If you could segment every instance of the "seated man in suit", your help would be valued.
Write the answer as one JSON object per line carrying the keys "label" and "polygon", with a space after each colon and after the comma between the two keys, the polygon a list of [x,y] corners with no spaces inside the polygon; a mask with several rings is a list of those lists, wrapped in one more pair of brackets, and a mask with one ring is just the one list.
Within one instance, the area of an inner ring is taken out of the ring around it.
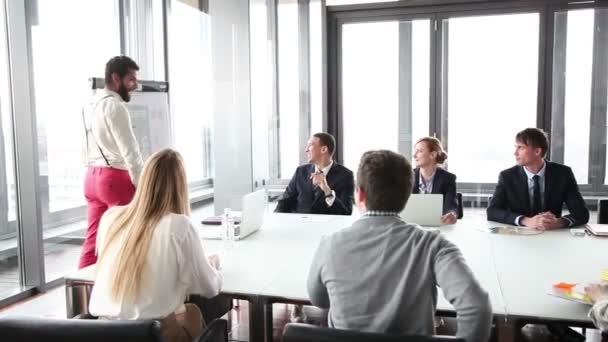
{"label": "seated man in suit", "polygon": [[278,203],[274,212],[346,215],[351,215],[354,189],[354,182],[353,173],[345,167],[334,162],[332,158],[336,144],[333,136],[326,133],[316,133],[309,139],[306,150],[309,164],[298,167],[288,186]]}
{"label": "seated man in suit", "polygon": [[[586,224],[589,219],[589,212],[579,191],[577,183],[571,169],[566,166],[548,161],[544,159],[549,145],[547,136],[542,130],[535,128],[527,128],[516,135],[515,157],[517,165],[500,173],[497,185],[487,211],[487,220],[545,230],[570,227]],[[562,217],[562,207],[565,202],[570,214]]]}
{"label": "seated man in suit", "polygon": [[357,172],[356,205],[362,216],[350,226],[322,238],[313,259],[307,279],[308,294],[312,304],[322,308],[329,308],[329,326],[333,328],[398,334],[433,335],[435,330],[433,321],[437,303],[437,286],[440,286],[446,299],[453,304],[457,314],[457,335],[469,342],[487,341],[490,333],[492,314],[489,296],[476,279],[458,248],[441,234],[421,229],[418,225],[405,223],[399,216],[412,192],[413,171],[406,158],[392,151],[368,151],[363,155]]}
{"label": "seated man in suit", "polygon": [[[274,212],[347,215],[351,215],[352,211],[354,188],[354,179],[352,171],[343,166],[336,163],[332,159],[336,144],[333,136],[326,133],[316,133],[309,139],[306,149],[309,164],[299,166],[278,203]],[[308,321],[302,305],[295,305],[291,314],[291,322],[297,322]]]}
{"label": "seated man in suit", "polygon": [[[515,156],[517,165],[500,173],[497,185],[487,211],[487,220],[545,230],[563,228],[586,224],[589,219],[589,212],[579,191],[574,175],[569,167],[548,161],[544,159],[549,146],[548,139],[544,131],[536,128],[527,128],[517,134],[515,138]],[[584,337],[566,326],[561,324],[552,323],[547,325],[550,333],[561,341],[584,341]],[[570,214],[562,217],[562,207],[565,202]]]}

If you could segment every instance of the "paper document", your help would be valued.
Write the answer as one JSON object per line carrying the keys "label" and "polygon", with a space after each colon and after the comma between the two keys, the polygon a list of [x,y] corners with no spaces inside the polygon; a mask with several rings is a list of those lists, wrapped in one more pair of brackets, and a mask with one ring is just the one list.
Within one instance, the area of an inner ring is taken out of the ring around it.
{"label": "paper document", "polygon": [[540,230],[526,227],[510,226],[496,226],[494,227],[488,227],[482,230],[493,234],[514,235],[535,235],[542,234],[544,230]]}
{"label": "paper document", "polygon": [[335,219],[336,218],[330,215],[308,215],[300,214],[299,217],[302,221],[307,222],[318,223],[322,223],[329,222]]}

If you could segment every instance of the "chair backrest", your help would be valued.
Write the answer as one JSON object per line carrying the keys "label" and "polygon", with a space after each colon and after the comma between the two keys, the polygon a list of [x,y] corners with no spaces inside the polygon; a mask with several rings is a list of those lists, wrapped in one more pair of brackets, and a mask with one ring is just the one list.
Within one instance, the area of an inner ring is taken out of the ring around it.
{"label": "chair backrest", "polygon": [[462,193],[456,193],[457,207],[457,219],[462,219],[463,217],[463,198]]}
{"label": "chair backrest", "polygon": [[233,307],[233,302],[231,298],[223,294],[220,294],[211,298],[206,298],[200,295],[190,294],[186,302],[194,304],[199,307],[206,321],[210,322],[217,318],[219,318],[223,316],[230,311]]}
{"label": "chair backrest", "polygon": [[376,333],[353,331],[355,330],[345,330],[320,327],[306,324],[294,323],[290,323],[286,325],[283,335],[283,342],[377,342],[464,342],[464,339],[447,336],[425,336],[403,335]]}
{"label": "chair backrest", "polygon": [[23,342],[27,341],[64,342],[80,341],[93,342],[162,342],[160,330],[160,322],[155,320],[140,320],[132,321],[76,319],[47,319],[27,317],[19,317],[17,318],[6,318],[0,319],[1,341],[6,342]]}
{"label": "chair backrest", "polygon": [[608,222],[608,199],[602,199],[598,200],[598,208],[597,223],[600,224],[607,224]]}
{"label": "chair backrest", "polygon": [[215,319],[209,324],[201,336],[197,340],[197,342],[228,342],[228,322],[224,319]]}

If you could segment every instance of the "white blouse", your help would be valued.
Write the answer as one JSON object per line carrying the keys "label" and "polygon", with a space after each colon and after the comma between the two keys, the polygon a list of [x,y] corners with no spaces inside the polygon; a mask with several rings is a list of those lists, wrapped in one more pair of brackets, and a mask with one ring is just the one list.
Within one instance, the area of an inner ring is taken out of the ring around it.
{"label": "white blouse", "polygon": [[[124,230],[108,248],[102,264],[97,264],[97,274],[91,297],[89,308],[92,315],[127,320],[164,318],[182,305],[188,294],[198,294],[209,298],[218,294],[222,284],[222,275],[209,264],[194,226],[189,217],[176,214],[167,214],[156,226],[152,237],[147,259],[147,266],[143,273],[139,291],[133,304],[112,301],[109,294],[110,284],[110,272],[116,265],[117,255],[125,237]],[[109,227],[122,207],[115,207],[108,210],[101,219],[97,235],[97,246],[103,246]]]}
{"label": "white blouse", "polygon": [[[88,136],[84,150],[84,157],[86,166],[108,166],[104,157],[106,157],[111,167],[129,171],[133,184],[137,186],[138,180],[143,167],[143,161],[139,146],[134,133],[130,116],[124,102],[118,93],[104,88],[96,96],[90,106],[85,119]],[[99,150],[103,151],[103,156]]]}
{"label": "white blouse", "polygon": [[592,308],[589,312],[589,316],[597,328],[604,332],[608,332],[608,300],[603,300],[595,303]]}

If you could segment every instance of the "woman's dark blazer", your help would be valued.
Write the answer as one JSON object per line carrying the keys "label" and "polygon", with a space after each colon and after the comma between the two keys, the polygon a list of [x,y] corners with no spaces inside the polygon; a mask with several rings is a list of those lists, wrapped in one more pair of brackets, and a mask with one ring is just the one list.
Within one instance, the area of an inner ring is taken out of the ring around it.
{"label": "woman's dark blazer", "polygon": [[[458,206],[456,198],[456,176],[453,174],[439,167],[438,167],[433,179],[432,194],[443,194],[443,214],[444,214],[452,210],[456,215],[458,211]],[[420,175],[420,169],[416,168],[414,171],[414,184],[412,193],[416,194],[419,193]]]}

